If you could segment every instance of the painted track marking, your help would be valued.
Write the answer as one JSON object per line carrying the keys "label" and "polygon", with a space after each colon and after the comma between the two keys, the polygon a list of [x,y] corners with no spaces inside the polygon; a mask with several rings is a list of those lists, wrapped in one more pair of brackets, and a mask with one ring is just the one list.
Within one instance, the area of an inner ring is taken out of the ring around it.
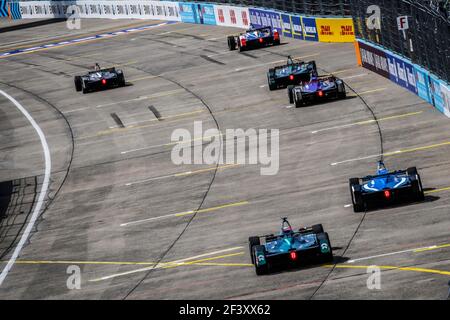
{"label": "painted track marking", "polygon": [[38,135],[44,152],[44,159],[45,165],[44,174],[44,178],[37,202],[30,219],[10,259],[0,275],[0,286],[13,266],[30,234],[33,227],[40,213],[48,189],[51,171],[51,159],[49,147],[43,132],[39,126],[25,108],[16,100],[0,89],[0,93],[13,103],[22,113],[27,119],[33,127]]}
{"label": "painted track marking", "polygon": [[120,224],[121,227],[133,225],[140,224],[157,220],[174,217],[183,217],[187,215],[190,215],[198,213],[205,213],[214,211],[227,208],[241,206],[249,204],[249,202],[247,201],[243,201],[239,202],[231,203],[227,204],[198,210],[192,210],[176,213],[160,216],[144,219],[134,221]]}

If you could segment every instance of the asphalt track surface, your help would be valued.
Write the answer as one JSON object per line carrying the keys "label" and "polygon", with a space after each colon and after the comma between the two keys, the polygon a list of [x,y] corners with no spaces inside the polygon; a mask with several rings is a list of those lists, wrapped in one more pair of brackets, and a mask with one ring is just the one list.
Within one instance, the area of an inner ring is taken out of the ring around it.
{"label": "asphalt track surface", "polygon": [[[241,54],[227,50],[226,36],[235,33],[235,29],[178,23],[132,34],[0,59],[0,89],[12,96],[29,112],[44,132],[51,152],[51,182],[44,212],[0,289],[2,299],[387,299],[445,299],[448,291],[450,238],[450,123],[448,119],[410,92],[356,65],[353,44],[327,44],[283,39],[283,45]],[[174,165],[171,160],[171,134],[177,127],[192,130],[194,121],[202,121],[204,129],[280,129],[280,170],[276,176],[260,176],[260,165]],[[288,216],[294,226],[322,223],[330,236],[335,256],[335,265],[309,267],[257,277],[250,263],[247,242],[249,236],[277,232],[281,216]],[[380,153],[380,133],[367,104],[379,119],[386,165],[393,170],[417,166],[427,192],[425,202],[398,206],[357,214],[352,211],[347,179],[373,173]],[[343,78],[352,89],[347,99],[298,109],[289,106],[285,90],[268,92],[266,76],[268,68],[285,60],[286,55],[317,61],[319,68]],[[41,182],[44,169],[43,151],[33,127],[9,100],[0,95],[1,127],[1,181],[37,176]],[[82,29],[73,33],[61,23],[0,34],[1,52],[14,47],[110,30],[144,21],[83,21]],[[129,85],[122,88],[83,95],[74,91],[73,76],[87,71],[95,63],[123,68]],[[81,290],[69,290],[66,285],[70,265],[81,267]],[[372,264],[382,269],[380,290],[369,290],[367,268]],[[119,117],[125,128],[118,127],[111,113]],[[10,255],[4,258],[3,269]]]}

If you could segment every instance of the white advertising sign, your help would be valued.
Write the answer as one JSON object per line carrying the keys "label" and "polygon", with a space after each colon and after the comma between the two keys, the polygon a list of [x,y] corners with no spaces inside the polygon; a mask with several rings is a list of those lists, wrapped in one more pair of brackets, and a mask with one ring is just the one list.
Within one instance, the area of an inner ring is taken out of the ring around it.
{"label": "white advertising sign", "polygon": [[250,23],[249,12],[248,8],[240,7],[229,6],[219,5],[215,5],[214,7],[217,25],[223,26],[243,28],[247,29]]}
{"label": "white advertising sign", "polygon": [[79,18],[96,18],[119,19],[125,18],[134,19],[153,19],[171,21],[181,21],[177,2],[165,1],[146,1],[142,0],[120,1],[106,1],[85,0],[81,1],[29,1],[19,2],[20,9],[23,18],[62,18],[67,16],[67,8],[71,6],[76,5],[79,9]]}

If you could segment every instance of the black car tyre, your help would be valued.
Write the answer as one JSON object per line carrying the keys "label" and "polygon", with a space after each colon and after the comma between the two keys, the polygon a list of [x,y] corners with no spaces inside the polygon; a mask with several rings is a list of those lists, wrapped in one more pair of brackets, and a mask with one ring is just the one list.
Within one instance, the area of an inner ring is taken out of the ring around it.
{"label": "black car tyre", "polygon": [[424,198],[424,193],[422,185],[421,178],[418,172],[416,167],[412,167],[407,169],[407,173],[410,178],[412,185],[413,199],[419,201],[423,201],[425,197]]}
{"label": "black car tyre", "polygon": [[321,241],[325,240],[327,243],[330,251],[328,252],[330,253],[322,254],[321,261],[322,262],[326,263],[329,262],[333,262],[334,259],[333,256],[332,248],[328,233],[324,232],[322,233],[317,235],[317,238],[323,240]]}
{"label": "black car tyre", "polygon": [[228,36],[227,40],[229,49],[231,51],[236,50],[236,40],[234,36]]}
{"label": "black car tyre", "polygon": [[81,76],[75,76],[74,78],[75,88],[77,92],[83,91],[82,90],[82,81]]}
{"label": "black car tyre", "polygon": [[349,184],[352,201],[353,207],[354,212],[360,212],[364,211],[365,205],[364,207],[364,202],[360,189],[359,178],[352,178],[350,179],[349,180]]}
{"label": "black car tyre", "polygon": [[313,224],[312,229],[315,234],[320,234],[324,232],[323,225],[321,224],[316,224],[318,225],[314,225]]}
{"label": "black car tyre", "polygon": [[288,85],[287,87],[287,91],[289,99],[289,103],[292,104],[294,103],[293,90],[295,86],[293,85]]}
{"label": "black car tyre", "polygon": [[254,252],[253,248],[260,245],[260,238],[258,237],[249,237],[249,250],[251,258],[252,264],[255,264],[255,257],[253,253]]}
{"label": "black car tyre", "polygon": [[301,92],[297,92],[293,91],[293,95],[295,107],[298,108],[302,107],[304,104],[303,97]]}
{"label": "black car tyre", "polygon": [[258,276],[261,275],[267,274],[269,271],[270,265],[269,267],[269,263],[267,260],[265,265],[259,266],[256,264],[257,256],[256,258],[256,253],[259,249],[260,250],[264,252],[265,248],[264,246],[256,246],[253,248],[253,252],[252,255],[254,256],[255,262],[255,271]]}

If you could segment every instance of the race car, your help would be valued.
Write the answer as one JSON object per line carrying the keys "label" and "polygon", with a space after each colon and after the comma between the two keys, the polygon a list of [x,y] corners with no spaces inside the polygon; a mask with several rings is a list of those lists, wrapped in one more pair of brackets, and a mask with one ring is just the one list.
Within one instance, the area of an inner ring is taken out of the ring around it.
{"label": "race car", "polygon": [[387,205],[402,201],[420,201],[424,200],[424,191],[422,185],[421,178],[415,166],[406,170],[402,170],[390,172],[386,169],[384,163],[380,161],[377,167],[377,171],[376,175],[362,178],[353,178],[349,179],[349,184],[354,212],[361,212],[373,206]]}
{"label": "race car", "polygon": [[123,71],[115,68],[114,67],[110,68],[102,69],[96,64],[95,70],[81,76],[75,76],[74,78],[75,88],[77,92],[82,91],[83,94],[94,91],[117,87],[124,87],[126,83],[125,78]]}
{"label": "race car", "polygon": [[240,52],[250,49],[264,47],[270,45],[280,45],[280,35],[278,31],[270,26],[266,26],[268,27],[254,28],[252,27],[245,32],[237,36],[228,36],[228,46],[230,51],[234,50],[239,49]]}
{"label": "race car", "polygon": [[267,74],[269,88],[271,91],[280,88],[280,87],[285,88],[289,85],[296,85],[305,82],[310,82],[313,76],[317,77],[317,69],[315,61],[306,62],[300,61],[295,61],[289,55],[286,65],[271,68]]}
{"label": "race car", "polygon": [[324,263],[333,261],[333,256],[332,249],[328,235],[324,230],[321,224],[315,225],[309,228],[302,228],[295,232],[286,218],[282,218],[281,232],[277,235],[255,236],[249,238],[249,246],[252,264],[255,266],[255,271],[257,275],[261,275],[269,273],[275,267],[284,266],[284,267],[304,265],[313,262],[320,263]]}
{"label": "race car", "polygon": [[296,108],[301,107],[309,103],[316,103],[333,99],[346,99],[346,91],[344,82],[340,79],[331,75],[325,75],[327,76],[312,77],[310,82],[304,83],[297,86],[291,85],[287,86],[288,95],[290,103],[294,103]]}

